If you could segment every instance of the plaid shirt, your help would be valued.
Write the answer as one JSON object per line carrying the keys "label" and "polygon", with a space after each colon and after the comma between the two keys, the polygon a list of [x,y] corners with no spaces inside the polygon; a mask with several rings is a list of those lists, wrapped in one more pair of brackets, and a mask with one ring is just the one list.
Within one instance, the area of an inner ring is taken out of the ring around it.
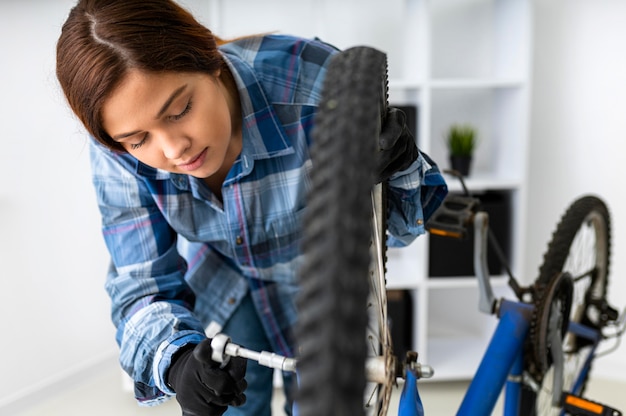
{"label": "plaid shirt", "polygon": [[[301,233],[300,227],[311,166],[309,153],[310,133],[327,63],[336,50],[320,41],[271,35],[237,41],[222,46],[221,50],[238,86],[243,111],[243,149],[222,186],[222,203],[212,194],[202,180],[186,175],[169,173],[146,166],[129,155],[112,152],[92,141],[91,154],[93,180],[102,217],[103,235],[112,258],[106,288],[112,300],[112,318],[117,330],[121,366],[134,378],[136,396],[140,403],[152,405],[175,393],[164,382],[174,352],[187,343],[197,343],[205,338],[205,327],[221,328],[249,290],[265,330],[277,353],[293,356],[292,327],[296,318],[294,296],[297,291],[296,271],[302,262],[299,244]],[[397,243],[406,244],[424,231],[423,222],[439,205],[446,192],[444,181],[433,163],[421,156],[410,169],[393,176],[390,197],[395,199],[389,227]]]}

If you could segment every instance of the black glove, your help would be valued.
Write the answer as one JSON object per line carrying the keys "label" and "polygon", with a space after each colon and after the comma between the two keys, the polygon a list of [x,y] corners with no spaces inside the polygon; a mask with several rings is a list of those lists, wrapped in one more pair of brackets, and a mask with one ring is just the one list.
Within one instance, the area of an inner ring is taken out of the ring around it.
{"label": "black glove", "polygon": [[225,368],[220,368],[220,364],[211,359],[211,339],[207,339],[197,345],[189,345],[182,348],[174,356],[167,377],[168,384],[176,393],[176,398],[181,407],[183,416],[221,416],[227,409],[228,405],[241,406],[247,399],[243,392],[247,386],[245,376],[247,360],[239,357],[231,357]]}
{"label": "black glove", "polygon": [[406,124],[406,116],[402,110],[390,106],[379,138],[379,146],[378,165],[376,173],[376,183],[379,183],[390,178],[395,173],[406,169],[417,159],[419,152],[413,136]]}

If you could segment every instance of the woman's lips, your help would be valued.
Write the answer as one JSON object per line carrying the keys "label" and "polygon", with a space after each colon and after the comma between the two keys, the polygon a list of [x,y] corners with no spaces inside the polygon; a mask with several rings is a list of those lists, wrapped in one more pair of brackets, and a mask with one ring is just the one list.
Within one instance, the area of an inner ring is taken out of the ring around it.
{"label": "woman's lips", "polygon": [[208,148],[205,148],[204,150],[192,159],[190,161],[182,163],[178,165],[179,168],[185,171],[192,171],[197,169],[203,165],[205,160]]}

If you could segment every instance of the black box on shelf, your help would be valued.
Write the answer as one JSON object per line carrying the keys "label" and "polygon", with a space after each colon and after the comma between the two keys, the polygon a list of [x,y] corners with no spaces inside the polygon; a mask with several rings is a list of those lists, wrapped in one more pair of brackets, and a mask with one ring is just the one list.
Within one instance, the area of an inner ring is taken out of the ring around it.
{"label": "black box on shelf", "polygon": [[408,351],[413,350],[412,344],[413,340],[413,307],[411,293],[406,290],[387,290],[387,302],[388,320],[393,346],[393,351],[399,359],[403,359]]}
{"label": "black box on shelf", "polygon": [[[458,277],[462,276],[469,277],[475,275],[473,261],[474,250],[473,232],[471,229],[468,238],[463,240],[443,237],[431,234],[429,240],[429,277]],[[511,229],[511,196],[509,191],[488,191],[479,195],[483,208],[489,215],[489,225],[495,236],[507,260],[510,261]],[[504,273],[504,269],[490,244],[488,250],[488,267],[490,275],[498,275]]]}

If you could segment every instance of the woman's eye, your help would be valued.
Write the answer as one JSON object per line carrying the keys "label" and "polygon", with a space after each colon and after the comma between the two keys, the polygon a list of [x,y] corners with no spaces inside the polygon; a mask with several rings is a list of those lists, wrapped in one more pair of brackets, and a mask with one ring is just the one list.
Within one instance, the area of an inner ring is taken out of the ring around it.
{"label": "woman's eye", "polygon": [[147,135],[148,134],[144,135],[141,141],[137,143],[132,143],[131,142],[130,147],[132,150],[136,150],[138,149],[145,144],[145,143],[147,139]]}
{"label": "woman's eye", "polygon": [[192,107],[192,103],[191,100],[190,100],[182,112],[178,114],[170,116],[171,119],[175,121],[180,119],[186,115],[187,114],[188,114]]}

